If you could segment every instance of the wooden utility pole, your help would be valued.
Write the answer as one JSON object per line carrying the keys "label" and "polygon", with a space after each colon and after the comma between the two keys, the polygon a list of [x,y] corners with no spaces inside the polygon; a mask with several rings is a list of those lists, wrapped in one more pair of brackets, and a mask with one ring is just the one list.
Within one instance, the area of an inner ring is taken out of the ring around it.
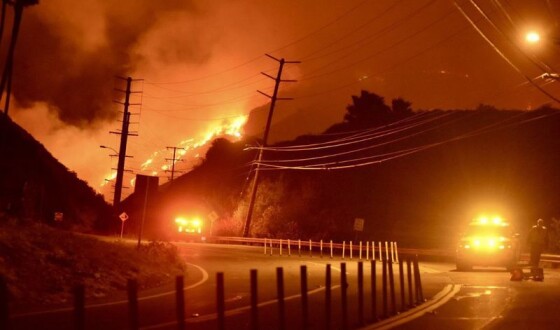
{"label": "wooden utility pole", "polygon": [[249,237],[250,228],[254,207],[255,201],[259,180],[259,174],[260,164],[263,154],[263,150],[267,145],[268,138],[275,106],[277,100],[290,100],[293,98],[278,98],[277,96],[279,87],[281,82],[295,82],[295,80],[282,80],[281,77],[284,65],[285,64],[291,64],[302,63],[299,61],[286,61],[284,58],[278,59],[270,55],[266,54],[265,55],[279,63],[279,69],[276,77],[273,77],[263,72],[260,73],[276,81],[273,94],[274,95],[270,96],[258,90],[258,92],[270,98],[271,100],[268,116],[263,138],[263,144],[259,151],[255,172],[248,210],[243,230],[243,237]]}
{"label": "wooden utility pole", "polygon": [[177,172],[182,172],[180,171],[175,171],[175,164],[176,162],[182,160],[178,158],[176,158],[176,153],[177,149],[182,150],[186,150],[185,148],[168,146],[165,148],[170,149],[174,150],[173,151],[173,157],[171,158],[166,158],[167,161],[171,161],[172,165],[171,166],[171,171],[167,170],[165,171],[167,172],[171,172],[170,182],[172,182],[174,179],[174,173]]}

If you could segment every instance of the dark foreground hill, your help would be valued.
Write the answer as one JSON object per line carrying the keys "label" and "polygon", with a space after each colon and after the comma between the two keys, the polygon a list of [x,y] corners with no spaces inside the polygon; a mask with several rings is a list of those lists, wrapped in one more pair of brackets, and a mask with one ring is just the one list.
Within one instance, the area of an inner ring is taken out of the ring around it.
{"label": "dark foreground hill", "polygon": [[56,225],[65,228],[70,228],[84,231],[99,230],[105,230],[110,219],[111,209],[100,194],[98,194],[82,180],[76,177],[76,173],[70,171],[50,154],[42,145],[23,129],[4,115],[0,113],[0,152],[2,160],[0,164],[0,216],[4,218],[11,217],[19,219],[38,221],[53,224],[55,211],[62,213],[62,222]]}
{"label": "dark foreground hill", "polygon": [[[261,177],[250,235],[264,237],[349,240],[354,239],[381,240],[396,240],[405,245],[436,247],[451,247],[462,227],[476,215],[483,212],[505,216],[523,233],[540,217],[553,229],[558,226],[560,211],[560,112],[549,108],[536,111],[499,111],[494,109],[416,112],[382,126],[353,125],[347,122],[334,126],[323,135],[299,137],[295,140],[278,144],[264,152],[265,170],[261,171]],[[146,226],[161,234],[173,233],[173,217],[180,214],[202,216],[215,235],[239,235],[244,224],[250,187],[247,177],[250,162],[255,159],[256,150],[244,150],[247,142],[232,143],[217,139],[202,165],[171,183],[163,185],[147,210]],[[141,217],[141,199],[134,195],[124,203],[137,218]],[[365,219],[364,232],[358,233],[352,229],[356,218]],[[365,138],[359,143],[349,145],[344,142],[361,134]],[[322,149],[326,141],[334,141],[335,148]],[[219,216],[214,221],[210,221],[212,212]]]}

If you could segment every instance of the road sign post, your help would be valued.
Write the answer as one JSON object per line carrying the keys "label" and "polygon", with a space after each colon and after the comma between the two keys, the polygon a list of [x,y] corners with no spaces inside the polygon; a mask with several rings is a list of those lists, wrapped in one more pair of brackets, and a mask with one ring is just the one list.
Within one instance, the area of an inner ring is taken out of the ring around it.
{"label": "road sign post", "polygon": [[121,221],[121,231],[120,236],[121,240],[123,238],[124,224],[127,219],[128,221],[129,216],[124,212],[120,214],[119,217]]}

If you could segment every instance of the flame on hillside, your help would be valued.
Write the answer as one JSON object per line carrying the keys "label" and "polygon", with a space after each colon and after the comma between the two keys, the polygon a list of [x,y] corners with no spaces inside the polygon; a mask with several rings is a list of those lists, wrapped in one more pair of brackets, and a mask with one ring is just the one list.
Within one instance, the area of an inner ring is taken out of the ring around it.
{"label": "flame on hillside", "polygon": [[[243,115],[210,127],[200,138],[190,138],[180,141],[177,145],[174,161],[172,151],[165,148],[155,151],[140,165],[139,172],[134,172],[137,174],[142,174],[154,176],[166,176],[166,173],[171,171],[172,165],[175,165],[176,175],[189,170],[199,161],[201,154],[205,153],[211,141],[218,137],[228,137],[235,140],[239,140],[242,136],[242,129],[248,118],[247,116]],[[113,172],[107,176],[100,186],[103,187],[116,178],[116,172]],[[134,188],[135,178],[130,179],[130,186]]]}

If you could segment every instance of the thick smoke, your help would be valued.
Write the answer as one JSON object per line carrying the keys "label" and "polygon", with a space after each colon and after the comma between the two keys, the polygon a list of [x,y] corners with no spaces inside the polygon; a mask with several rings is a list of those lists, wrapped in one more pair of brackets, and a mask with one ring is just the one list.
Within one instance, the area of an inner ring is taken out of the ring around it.
{"label": "thick smoke", "polygon": [[[134,71],[143,58],[136,50],[143,37],[170,16],[186,18],[203,15],[202,10],[189,1],[136,1],[132,0],[118,1],[94,1],[49,0],[43,1],[37,6],[26,9],[16,51],[13,85],[14,96],[21,107],[31,107],[37,102],[47,103],[51,111],[58,113],[59,118],[65,123],[77,126],[91,125],[96,122],[115,118],[116,113],[110,105],[113,98],[114,79],[115,75],[127,75]],[[162,46],[160,57],[172,57],[173,62],[202,62],[207,56],[203,48],[184,39],[180,42]],[[166,53],[167,48],[173,55]]]}

